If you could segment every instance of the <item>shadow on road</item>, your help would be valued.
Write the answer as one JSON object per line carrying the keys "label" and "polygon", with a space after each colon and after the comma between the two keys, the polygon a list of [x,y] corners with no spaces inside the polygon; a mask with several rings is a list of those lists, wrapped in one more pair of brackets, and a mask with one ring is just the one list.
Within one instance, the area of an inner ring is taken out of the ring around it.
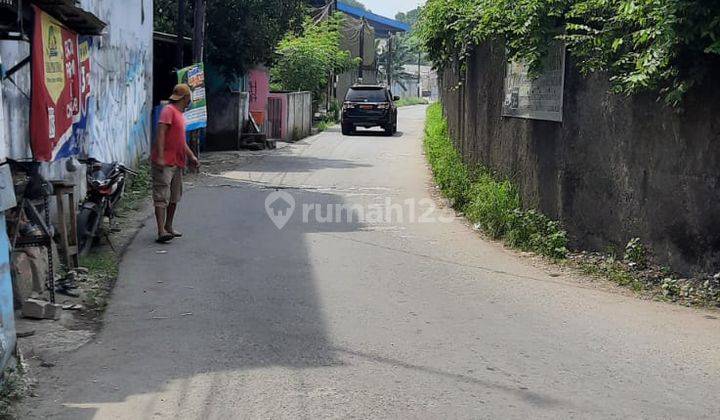
{"label": "shadow on road", "polygon": [[[554,405],[554,401],[541,395],[461,374],[420,366],[394,358],[364,353],[341,347],[329,340],[327,321],[316,289],[313,260],[324,256],[312,255],[309,249],[313,233],[350,232],[362,229],[364,225],[351,220],[323,224],[303,214],[304,204],[325,206],[344,203],[340,196],[303,190],[284,190],[295,202],[295,211],[283,229],[278,229],[266,212],[266,197],[274,191],[234,182],[231,186],[200,188],[191,191],[183,202],[178,225],[184,227],[184,237],[167,246],[153,244],[154,231],[149,225],[139,234],[126,256],[112,303],[106,315],[106,325],[95,341],[58,363],[57,375],[65,381],[49,401],[52,406],[40,408],[37,416],[79,419],[128,417],[135,413],[151,414],[156,407],[165,416],[182,416],[199,406],[211,411],[227,402],[216,400],[243,389],[242,373],[260,368],[287,367],[294,369],[312,369],[343,365],[348,356],[364,359],[393,368],[402,368],[507,393],[537,406]],[[164,403],[170,394],[178,398],[173,407]],[[347,281],[340,272],[336,281]]]}
{"label": "shadow on road", "polygon": [[369,138],[369,137],[376,138],[380,140],[390,138],[396,138],[403,137],[404,133],[402,131],[398,131],[391,136],[387,136],[382,130],[368,129],[365,130],[356,130],[353,134],[342,136],[346,139],[354,137]]}
{"label": "shadow on road", "polygon": [[89,419],[102,412],[102,406],[125,401],[128,397],[162,392],[170,382],[213,372],[246,370],[270,366],[283,366],[301,369],[340,364],[327,338],[325,320],[315,287],[306,234],[310,232],[347,232],[363,228],[358,222],[318,223],[310,217],[305,224],[301,210],[304,203],[325,205],[343,202],[339,196],[302,191],[289,191],[295,200],[296,209],[286,226],[280,231],[266,214],[265,199],[271,191],[235,182],[231,187],[195,189],[188,194],[179,211],[178,228],[182,227],[185,236],[166,246],[155,244],[152,226],[146,226],[128,250],[111,306],[106,313],[104,329],[94,341],[58,364],[58,375],[67,381],[56,401],[69,404],[74,408],[53,407],[52,414],[61,413],[62,418]]}

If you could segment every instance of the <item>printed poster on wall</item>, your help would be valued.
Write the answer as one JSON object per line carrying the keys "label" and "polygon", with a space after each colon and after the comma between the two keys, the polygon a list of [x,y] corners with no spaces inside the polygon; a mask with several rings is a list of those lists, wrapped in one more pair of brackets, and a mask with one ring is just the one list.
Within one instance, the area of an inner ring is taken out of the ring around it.
{"label": "printed poster on wall", "polygon": [[82,141],[85,136],[90,88],[90,56],[91,38],[81,37],[35,6],[35,28],[33,36],[32,73],[32,96],[30,130],[32,148],[35,159],[42,161],[51,161],[79,154]]}
{"label": "printed poster on wall", "polygon": [[526,64],[522,62],[509,62],[507,66],[504,90],[505,98],[502,109],[502,116],[563,122],[563,104],[565,57],[565,46],[560,42],[555,42],[550,46],[548,54],[543,63],[542,73],[536,77],[530,75]]}
{"label": "printed poster on wall", "polygon": [[189,85],[192,93],[192,102],[189,108],[185,113],[186,123],[186,131],[192,131],[207,127],[207,108],[206,93],[204,77],[204,63],[198,63],[182,69],[178,71],[178,79],[179,83],[184,83]]}

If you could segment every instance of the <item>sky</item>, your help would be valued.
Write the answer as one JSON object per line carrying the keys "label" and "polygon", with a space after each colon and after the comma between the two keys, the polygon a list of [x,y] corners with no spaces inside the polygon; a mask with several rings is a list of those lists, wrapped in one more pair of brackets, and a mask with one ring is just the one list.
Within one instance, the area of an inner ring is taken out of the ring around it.
{"label": "sky", "polygon": [[395,14],[399,12],[407,12],[426,2],[423,0],[359,0],[369,9],[373,12],[380,15],[391,18],[394,18]]}

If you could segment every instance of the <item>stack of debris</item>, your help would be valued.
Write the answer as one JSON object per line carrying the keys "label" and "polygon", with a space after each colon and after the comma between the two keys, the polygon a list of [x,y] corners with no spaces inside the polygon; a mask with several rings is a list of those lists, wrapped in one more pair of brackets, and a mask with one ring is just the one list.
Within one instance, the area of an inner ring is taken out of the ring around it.
{"label": "stack of debris", "polygon": [[31,319],[49,319],[56,320],[60,319],[62,310],[83,310],[85,306],[81,304],[80,286],[86,279],[89,270],[81,266],[70,270],[55,280],[55,292],[59,295],[65,295],[61,305],[48,298],[46,289],[36,274],[44,272],[42,264],[46,264],[43,253],[34,254],[32,249],[27,249],[13,253],[13,275],[15,286],[15,303],[16,309],[20,309],[23,317]]}

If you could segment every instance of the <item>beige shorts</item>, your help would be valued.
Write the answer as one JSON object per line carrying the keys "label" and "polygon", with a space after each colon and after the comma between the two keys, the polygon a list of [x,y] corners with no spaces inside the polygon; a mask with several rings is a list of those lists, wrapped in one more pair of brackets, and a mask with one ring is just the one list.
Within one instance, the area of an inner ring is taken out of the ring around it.
{"label": "beige shorts", "polygon": [[178,167],[170,166],[161,167],[156,165],[152,165],[153,195],[153,199],[155,207],[160,207],[164,208],[171,204],[175,204],[179,202],[182,196],[182,177],[183,169]]}

